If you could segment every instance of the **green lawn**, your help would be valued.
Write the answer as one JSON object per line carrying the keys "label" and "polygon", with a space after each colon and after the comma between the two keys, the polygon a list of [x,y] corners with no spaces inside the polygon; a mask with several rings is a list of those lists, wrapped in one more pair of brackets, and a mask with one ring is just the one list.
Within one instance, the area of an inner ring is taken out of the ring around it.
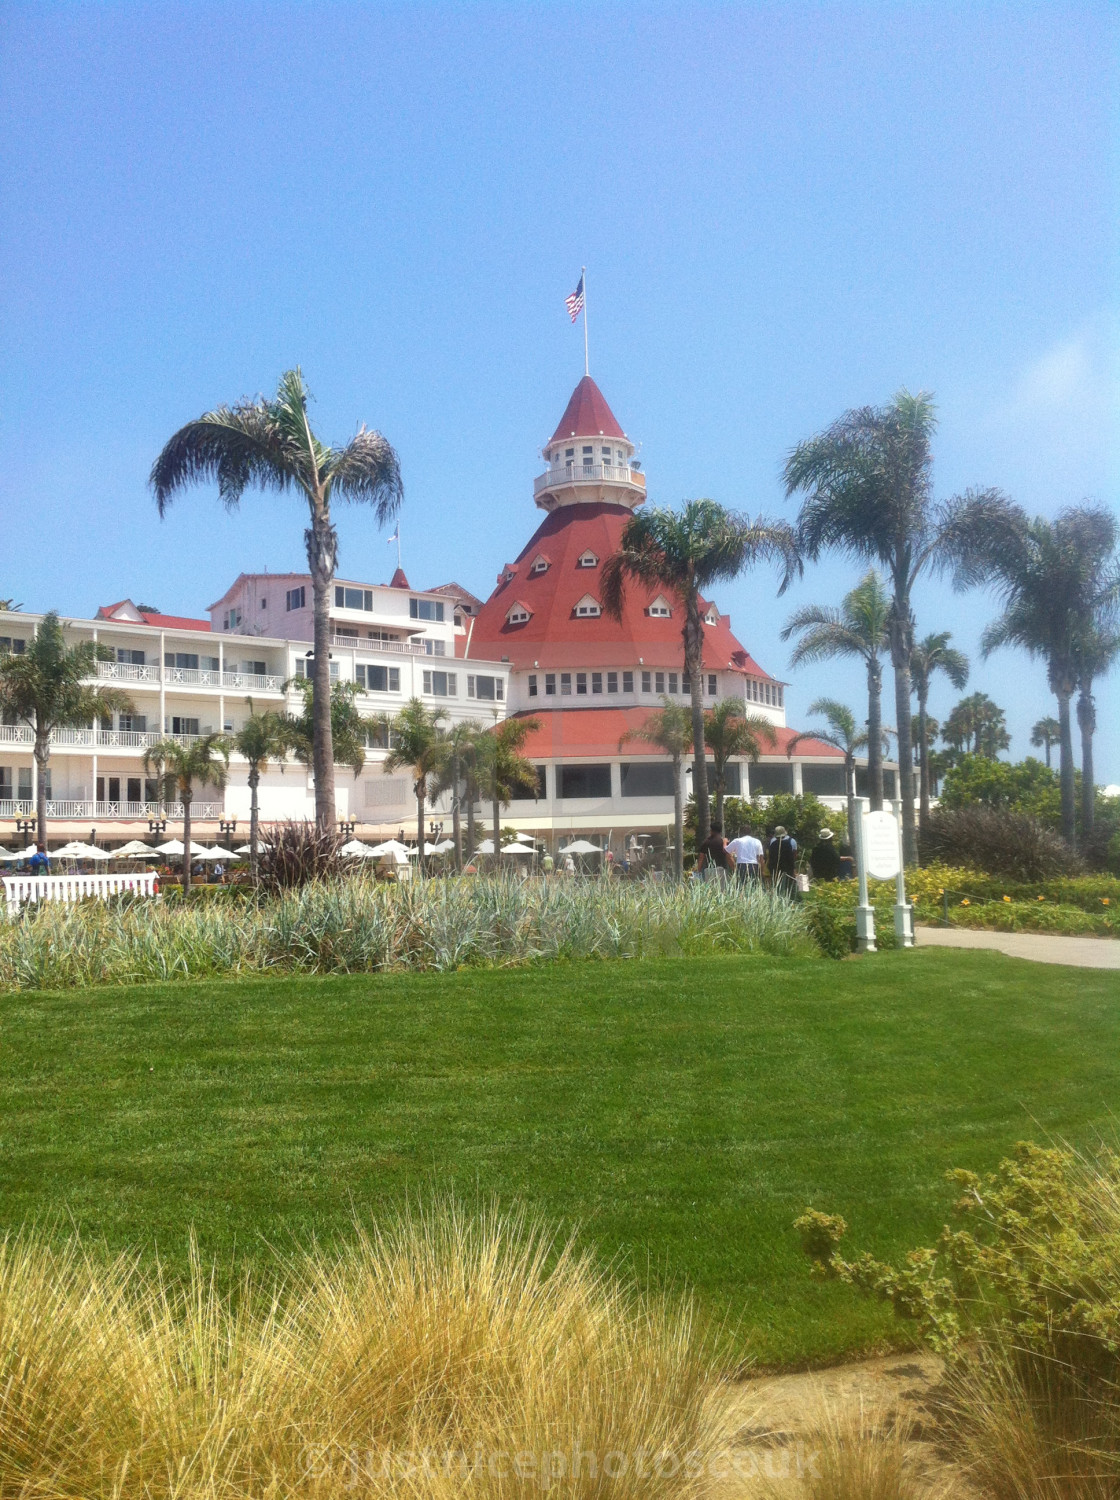
{"label": "green lawn", "polygon": [[936,1234],[952,1196],[942,1174],[951,1164],[987,1169],[1016,1138],[1060,1136],[1087,1143],[1120,1110],[1120,976],[1016,962],[996,954],[926,951],[849,962],[718,959],[571,965],[519,971],[209,983],[0,997],[0,1219],[68,1224],[115,1246],[151,1246],[178,1260],[193,1223],[206,1253],[261,1256],[302,1236],[345,1231],[356,1211],[379,1210],[437,1189],[528,1205],[562,1227],[575,1224],[608,1255],[621,1254],[640,1277],[694,1287],[707,1304],[740,1326],[744,1347],[766,1360],[821,1359],[868,1345],[892,1329],[885,1310],[810,1279],[789,1224],[806,1203],[844,1213],[858,1245],[888,1255]]}

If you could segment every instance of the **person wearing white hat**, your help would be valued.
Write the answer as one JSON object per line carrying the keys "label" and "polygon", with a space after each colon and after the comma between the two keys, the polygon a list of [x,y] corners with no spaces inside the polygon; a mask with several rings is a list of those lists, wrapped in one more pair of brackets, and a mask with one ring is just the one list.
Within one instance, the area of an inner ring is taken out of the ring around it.
{"label": "person wearing white hat", "polygon": [[818,843],[810,855],[810,868],[814,879],[818,881],[833,881],[839,878],[841,873],[841,856],[832,830],[826,827],[821,830]]}

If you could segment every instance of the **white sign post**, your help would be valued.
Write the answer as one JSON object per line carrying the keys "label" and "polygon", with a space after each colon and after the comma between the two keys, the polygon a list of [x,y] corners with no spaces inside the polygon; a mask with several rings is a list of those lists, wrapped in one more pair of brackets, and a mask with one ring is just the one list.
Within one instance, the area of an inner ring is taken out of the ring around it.
{"label": "white sign post", "polygon": [[866,824],[870,816],[868,799],[856,798],[854,802],[855,812],[855,827],[850,830],[857,871],[859,903],[856,912],[857,936],[857,949],[861,952],[876,952],[874,909],[869,905],[867,877],[868,873],[866,846]]}
{"label": "white sign post", "polygon": [[910,948],[914,947],[913,912],[912,904],[907,903],[904,873],[904,852],[902,828],[902,803],[900,799],[893,799],[894,817],[897,829],[897,861],[896,902],[894,908],[894,925],[897,942],[901,948]]}

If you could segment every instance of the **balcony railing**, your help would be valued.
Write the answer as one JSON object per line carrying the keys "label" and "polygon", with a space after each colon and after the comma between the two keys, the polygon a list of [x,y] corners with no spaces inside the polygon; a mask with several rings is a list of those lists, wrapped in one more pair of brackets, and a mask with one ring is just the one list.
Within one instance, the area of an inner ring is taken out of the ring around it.
{"label": "balcony railing", "polygon": [[[202,736],[191,734],[162,734],[157,730],[117,730],[79,727],[54,729],[49,739],[52,748],[64,747],[91,749],[123,749],[132,748],[145,749],[166,738],[188,746]],[[33,747],[34,733],[28,726],[0,725],[0,745],[15,745]]]}
{"label": "balcony railing", "polygon": [[0,745],[22,745],[31,746],[34,742],[34,734],[30,727],[22,725],[6,725],[0,724]]}
{"label": "balcony railing", "polygon": [[552,467],[534,480],[534,494],[563,485],[586,483],[623,483],[645,490],[646,485],[645,474],[629,467],[602,463]]}
{"label": "balcony railing", "polygon": [[108,662],[98,662],[97,675],[100,679],[157,686],[162,682],[169,686],[181,686],[261,692],[281,692],[284,679],[283,674],[265,674],[172,667],[162,668],[155,664],[148,665]]}
{"label": "balcony railing", "polygon": [[380,641],[366,637],[331,635],[329,641],[330,647],[348,648],[377,653],[385,652],[398,654],[425,655],[425,647],[408,641]]}
{"label": "balcony railing", "polygon": [[[182,807],[180,803],[74,800],[47,800],[47,819],[66,820],[119,820],[140,821],[150,818],[165,818],[173,822],[182,819]],[[0,800],[0,820],[33,817],[36,813],[36,802],[32,799]],[[223,802],[195,800],[192,804],[192,819],[196,821],[217,819],[224,816],[225,808]]]}

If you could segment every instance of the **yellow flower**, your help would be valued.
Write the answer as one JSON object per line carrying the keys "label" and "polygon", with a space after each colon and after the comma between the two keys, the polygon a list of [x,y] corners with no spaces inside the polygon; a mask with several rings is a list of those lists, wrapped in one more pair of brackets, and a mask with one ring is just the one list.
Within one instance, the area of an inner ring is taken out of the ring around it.
{"label": "yellow flower", "polygon": [[963,898],[961,902],[961,906],[969,906],[970,902],[968,898]]}
{"label": "yellow flower", "polygon": [[1108,906],[1110,903],[1110,898],[1106,897],[1101,898],[1102,904]]}
{"label": "yellow flower", "polygon": [[1011,897],[1005,894],[1002,898],[1004,902],[1011,903]]}
{"label": "yellow flower", "polygon": [[1040,902],[1045,902],[1045,896],[1040,894],[1036,899]]}

